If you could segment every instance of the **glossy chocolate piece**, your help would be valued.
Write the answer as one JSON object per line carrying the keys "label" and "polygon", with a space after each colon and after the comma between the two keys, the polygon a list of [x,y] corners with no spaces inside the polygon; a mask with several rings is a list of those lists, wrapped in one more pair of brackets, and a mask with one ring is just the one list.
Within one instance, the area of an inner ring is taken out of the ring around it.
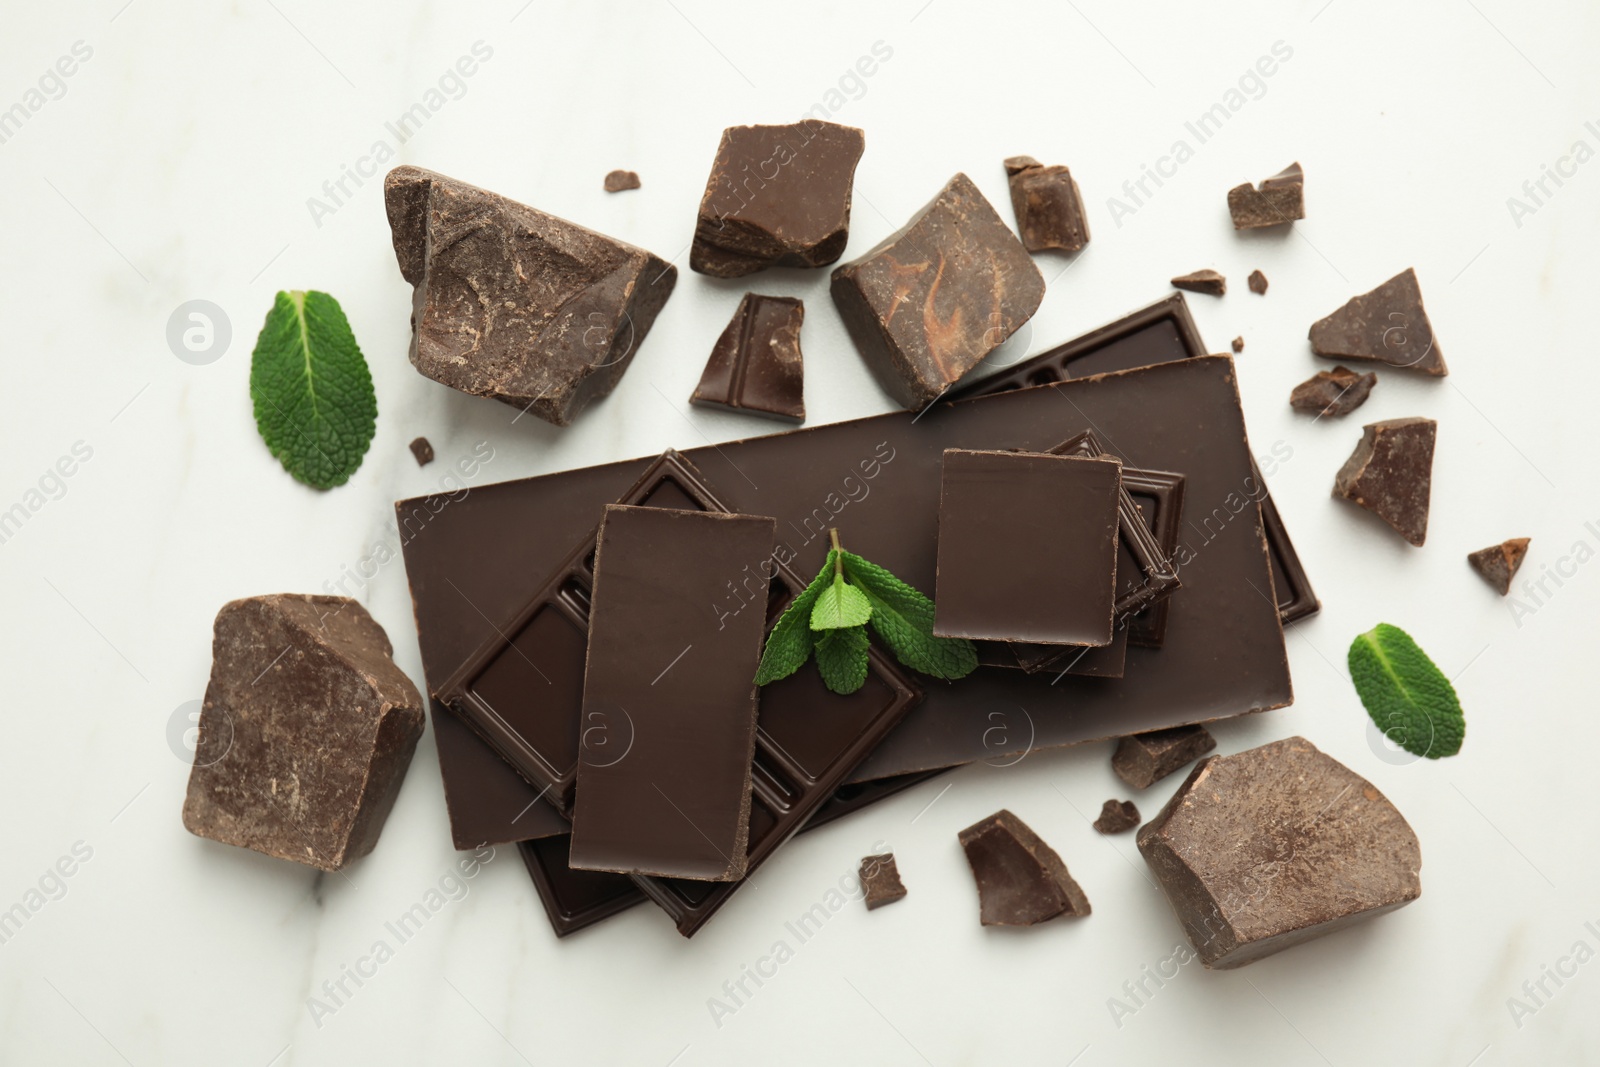
{"label": "glossy chocolate piece", "polygon": [[1328,359],[1374,361],[1439,377],[1449,374],[1424,306],[1415,270],[1409,268],[1369,292],[1352,298],[1338,310],[1313,324],[1308,334],[1314,355]]}
{"label": "glossy chocolate piece", "polygon": [[[951,449],[944,452],[939,513],[934,632],[937,636],[1063,645],[1104,646],[1111,642],[1115,615],[1121,463],[1117,459]],[[1027,561],[1050,558],[1051,566],[1040,568]]]}
{"label": "glossy chocolate piece", "polygon": [[557,937],[565,937],[642,902],[645,898],[629,877],[617,874],[575,869],[569,866],[570,833],[554,837],[519,843],[517,847],[533,881],[546,914]]}
{"label": "glossy chocolate piece", "polygon": [[861,257],[833,270],[831,293],[858,350],[884,390],[907,410],[920,410],[939,397],[1033,316],[1044,296],[1045,281],[1025,249],[966,174],[957,174],[910,222]]}
{"label": "glossy chocolate piece", "polygon": [[1010,195],[1023,246],[1031,252],[1055,249],[1071,252],[1081,251],[1090,240],[1089,226],[1080,191],[1066,166],[1044,166],[1032,156],[1009,157],[1004,164],[1008,176]]}
{"label": "glossy chocolate piece", "polygon": [[858,873],[864,892],[864,902],[869,911],[902,899],[907,895],[907,891],[899,875],[895,858],[892,853],[865,856],[861,861]]}
{"label": "glossy chocolate piece", "polygon": [[1204,726],[1190,725],[1122,737],[1112,757],[1111,768],[1122,780],[1135,789],[1145,789],[1215,748],[1216,740]]}
{"label": "glossy chocolate piece", "polygon": [[1414,417],[1381,421],[1363,426],[1363,439],[1336,475],[1334,493],[1376,514],[1416,547],[1425,544],[1431,497],[1431,477],[1437,427],[1435,420]]}
{"label": "glossy chocolate piece", "polygon": [[393,661],[393,649],[384,631],[359,602],[341,597],[277,593],[226,603],[215,616],[211,673],[200,712],[198,738],[183,808],[183,826],[199,836],[330,871],[339,871],[374,848],[399,791],[424,723],[420,693]]}
{"label": "glossy chocolate piece", "polygon": [[617,169],[607,173],[603,183],[604,191],[611,193],[641,188],[641,184],[638,174],[632,171]]}
{"label": "glossy chocolate piece", "polygon": [[[1039,386],[1070,379],[1143,367],[1165,362],[1204,355],[1206,350],[1181,293],[1177,293],[1065,344],[1032,357],[955,392],[955,399]],[[1284,623],[1295,622],[1318,612],[1320,605],[1259,470],[1242,487],[1259,500],[1272,559],[1274,588]]]}
{"label": "glossy chocolate piece", "polygon": [[1205,269],[1171,278],[1171,285],[1178,289],[1218,297],[1225,295],[1226,289],[1226,278],[1216,270]]}
{"label": "glossy chocolate piece", "polygon": [[1247,284],[1250,291],[1258,295],[1263,295],[1268,291],[1269,283],[1263,272],[1258,269],[1252,271],[1247,279]]}
{"label": "glossy chocolate piece", "polygon": [[745,293],[734,316],[715,345],[690,402],[698,405],[761,414],[796,423],[804,422],[803,361],[799,336],[805,312],[801,299]]}
{"label": "glossy chocolate piece", "polygon": [[1322,415],[1342,416],[1360,407],[1366,400],[1377,381],[1377,375],[1372,373],[1358,374],[1341,365],[1330,371],[1320,371],[1310,379],[1297,385],[1291,393],[1290,405],[1296,409]]}
{"label": "glossy chocolate piece", "polygon": [[731,127],[724,130],[700,206],[689,260],[693,271],[723,278],[736,278],[771,267],[817,268],[836,261],[847,245],[854,173],[865,144],[861,129],[812,119],[789,125]]}
{"label": "glossy chocolate piece", "polygon": [[1407,904],[1420,895],[1420,847],[1414,832],[1400,812],[1368,781],[1298,736],[1229,756],[1211,757],[1199,764],[1157,817],[1139,830],[1138,845],[1206,968],[1236,968]]}
{"label": "glossy chocolate piece", "polygon": [[419,466],[425,466],[435,458],[433,447],[426,437],[419,436],[410,443],[409,448]]}
{"label": "glossy chocolate piece", "polygon": [[1238,230],[1284,225],[1305,217],[1304,196],[1304,175],[1301,167],[1296,161],[1277,174],[1264,180],[1255,188],[1246,182],[1229,190],[1227,200],[1234,227]]}
{"label": "glossy chocolate piece", "polygon": [[1131,801],[1121,801],[1114,799],[1108,799],[1103,804],[1101,814],[1093,821],[1093,829],[1104,835],[1112,835],[1125,832],[1138,826],[1140,821],[1140,814],[1135,804]]}
{"label": "glossy chocolate piece", "polygon": [[493,193],[415,166],[392,169],[385,181],[386,206],[400,272],[414,287],[410,360],[423,375],[468,394],[497,399],[559,426],[614,388],[673,290],[677,269],[651,253]]}
{"label": "glossy chocolate piece", "polygon": [[751,762],[755,745],[757,698],[754,682],[765,628],[761,610],[721,610],[723,587],[741,561],[763,562],[772,556],[776,522],[769,517],[608,504],[598,538],[589,631],[570,866],[579,869],[715,881],[735,881],[745,873],[750,813]]}
{"label": "glossy chocolate piece", "polygon": [[958,838],[972,870],[979,894],[981,923],[985,926],[1030,926],[1062,916],[1083,917],[1092,913],[1089,902],[1057,853],[1009,810],[1003,810],[959,832]]}
{"label": "glossy chocolate piece", "polygon": [[1470,566],[1493,588],[1502,596],[1507,595],[1515,575],[1522,565],[1530,542],[1529,537],[1509,539],[1497,545],[1470,553],[1467,558]]}

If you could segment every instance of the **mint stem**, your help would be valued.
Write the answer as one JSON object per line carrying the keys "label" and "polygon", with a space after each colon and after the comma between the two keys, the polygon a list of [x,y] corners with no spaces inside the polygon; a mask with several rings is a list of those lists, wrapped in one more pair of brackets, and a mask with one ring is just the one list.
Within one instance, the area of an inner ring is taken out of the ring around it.
{"label": "mint stem", "polygon": [[835,571],[836,579],[843,576],[843,555],[837,528],[830,528],[830,535],[831,545],[834,553]]}

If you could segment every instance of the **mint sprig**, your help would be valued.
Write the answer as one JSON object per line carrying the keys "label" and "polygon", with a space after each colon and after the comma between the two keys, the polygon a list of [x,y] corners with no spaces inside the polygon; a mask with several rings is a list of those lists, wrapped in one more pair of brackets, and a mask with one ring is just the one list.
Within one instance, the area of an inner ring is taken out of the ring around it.
{"label": "mint sprig", "polygon": [[1412,754],[1433,759],[1455,755],[1461,749],[1465,728],[1464,716],[1456,692],[1447,677],[1405,631],[1382,622],[1372,630],[1356,637],[1349,648],[1348,663],[1357,693],[1376,726],[1390,740]]}

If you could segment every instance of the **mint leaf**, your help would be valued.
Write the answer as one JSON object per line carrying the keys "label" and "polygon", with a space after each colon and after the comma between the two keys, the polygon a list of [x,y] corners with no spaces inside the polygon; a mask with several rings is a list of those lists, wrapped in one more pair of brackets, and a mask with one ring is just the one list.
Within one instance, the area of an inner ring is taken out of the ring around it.
{"label": "mint leaf", "polygon": [[816,661],[818,670],[827,688],[840,695],[849,695],[861,689],[867,677],[869,662],[868,650],[870,642],[864,624],[851,627],[828,629],[816,640]]}
{"label": "mint leaf", "polygon": [[836,572],[831,584],[824,588],[817,599],[810,618],[810,629],[822,631],[858,627],[867,622],[871,612],[871,606],[866,596],[858,589],[846,583],[842,573]]}
{"label": "mint leaf", "polygon": [[1448,679],[1405,631],[1382,622],[1372,630],[1356,637],[1349,649],[1348,662],[1355,688],[1374,723],[1389,739],[1412,754],[1435,759],[1459,753],[1465,730],[1464,716],[1455,690]]}
{"label": "mint leaf", "polygon": [[871,606],[870,624],[904,665],[934,677],[953,681],[969,674],[978,666],[976,650],[969,640],[933,636],[934,605],[932,600],[885,569],[849,552],[841,552],[842,565],[850,581],[866,595]]}
{"label": "mint leaf", "polygon": [[831,550],[824,564],[816,577],[786,608],[768,636],[755,681],[757,685],[765,685],[793,674],[812,655],[814,640],[810,625],[813,607],[822,591],[834,579],[835,555]]}
{"label": "mint leaf", "polygon": [[293,477],[316,488],[326,489],[345,483],[361,463],[374,435],[377,406],[370,372],[339,303],[325,292],[278,292],[252,353],[250,389],[258,429],[267,447]]}

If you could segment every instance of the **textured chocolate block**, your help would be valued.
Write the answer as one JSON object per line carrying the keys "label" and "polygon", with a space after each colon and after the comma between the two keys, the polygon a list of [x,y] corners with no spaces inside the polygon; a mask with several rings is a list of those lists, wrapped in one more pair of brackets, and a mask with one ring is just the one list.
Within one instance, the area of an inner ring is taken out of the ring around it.
{"label": "textured chocolate block", "polygon": [[1093,823],[1093,827],[1097,832],[1108,835],[1121,833],[1139,826],[1140,815],[1136,806],[1132,801],[1119,801],[1115,799],[1109,799],[1104,802],[1101,813]]}
{"label": "textured chocolate block", "polygon": [[1005,161],[1011,199],[1023,245],[1030,252],[1054,249],[1075,252],[1085,247],[1091,238],[1079,188],[1066,166],[1044,166],[1031,156],[1014,156]]}
{"label": "textured chocolate block", "polygon": [[1202,269],[1185,275],[1173,277],[1170,282],[1175,288],[1192,292],[1219,297],[1226,294],[1226,277],[1214,270]]}
{"label": "textured chocolate block", "polygon": [[1215,739],[1204,726],[1190,725],[1122,737],[1112,757],[1112,770],[1134,789],[1145,789],[1216,747]]}
{"label": "textured chocolate block", "polygon": [[1230,189],[1226,196],[1235,229],[1248,229],[1282,225],[1305,217],[1303,171],[1299,163],[1293,163],[1281,172],[1262,181],[1257,188],[1245,183]]}
{"label": "textured chocolate block", "polygon": [[1043,298],[1046,283],[1026,250],[966,174],[958,174],[902,228],[861,257],[833,270],[831,292],[856,346],[884,390],[910,411],[924,408],[980,362],[1034,314]]}
{"label": "textured chocolate block", "polygon": [[1009,810],[1003,810],[961,831],[958,836],[976,880],[980,901],[980,920],[984,926],[1029,926],[1061,916],[1084,917],[1092,912],[1088,900],[1057,853]]}
{"label": "textured chocolate block", "polygon": [[761,414],[796,423],[804,422],[803,362],[799,336],[805,313],[800,299],[745,293],[734,316],[715,345],[690,402],[698,405]]}
{"label": "textured chocolate block", "polygon": [[869,911],[904,898],[908,893],[899,876],[895,858],[892,853],[865,856],[859,866],[859,877],[865,893],[864,900]]}
{"label": "textured chocolate block", "polygon": [[423,375],[466,393],[497,399],[559,426],[567,425],[579,411],[614,388],[673,290],[677,269],[649,252],[463,182],[412,166],[392,169],[385,181],[386,206],[400,272],[414,287],[410,360]]}
{"label": "textured chocolate block", "polygon": [[1510,539],[1500,544],[1471,553],[1467,556],[1469,565],[1502,596],[1508,595],[1512,580],[1522,564],[1530,542],[1529,537]]}
{"label": "textured chocolate block", "polygon": [[396,798],[423,726],[422,698],[413,684],[392,662],[392,648],[383,630],[357,601],[339,597],[279,593],[237,600],[224,605],[215,619],[212,669],[202,708],[198,742],[183,810],[183,823],[193,834],[335,872],[372,850]]}
{"label": "textured chocolate block", "polygon": [[1430,508],[1432,467],[1437,427],[1435,420],[1415,417],[1382,421],[1364,426],[1362,440],[1336,476],[1334,495],[1351,501],[1379,516],[1412,544],[1421,547],[1425,542]]}
{"label": "textured chocolate block", "polygon": [[1344,416],[1364,403],[1377,381],[1377,377],[1374,373],[1358,374],[1341,365],[1330,371],[1321,371],[1293,389],[1290,399],[1291,407],[1321,415]]}
{"label": "textured chocolate block", "polygon": [[1137,843],[1205,966],[1222,969],[1238,967],[1407,904],[1420,895],[1420,848],[1414,832],[1399,811],[1369,782],[1298,736],[1229,756],[1211,757],[1197,766],[1159,815],[1139,831]]}
{"label": "textured chocolate block", "polygon": [[1352,298],[1338,310],[1313,324],[1308,334],[1315,356],[1332,359],[1370,360],[1439,377],[1449,374],[1425,308],[1415,270],[1409,268],[1369,292]]}

